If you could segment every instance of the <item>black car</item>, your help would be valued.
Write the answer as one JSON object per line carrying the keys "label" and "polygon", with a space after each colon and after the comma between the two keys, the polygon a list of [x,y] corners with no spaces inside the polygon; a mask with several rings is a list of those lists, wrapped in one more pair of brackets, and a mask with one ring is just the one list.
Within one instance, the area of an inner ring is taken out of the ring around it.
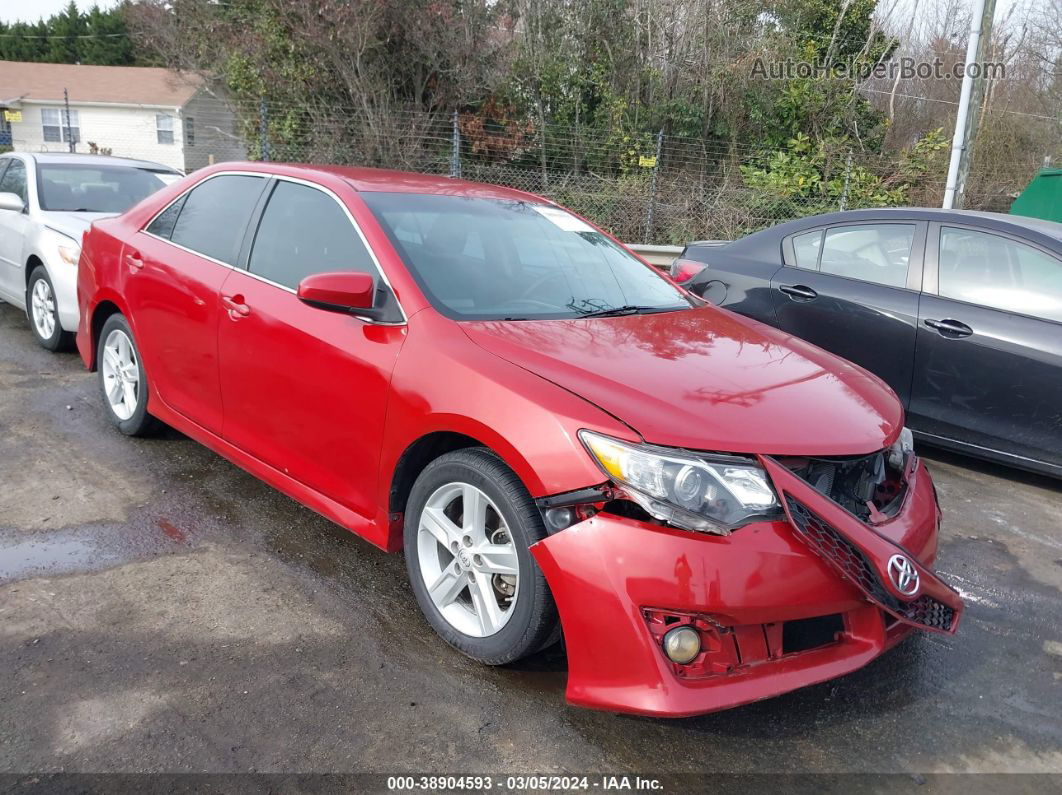
{"label": "black car", "polygon": [[720,246],[715,241],[689,244],[672,267],[672,276],[713,303],[780,328],[865,367],[893,387],[906,408],[909,427],[923,440],[973,455],[1056,476],[1062,476],[1062,223],[990,213],[912,208],[888,208],[831,213],[788,222]]}

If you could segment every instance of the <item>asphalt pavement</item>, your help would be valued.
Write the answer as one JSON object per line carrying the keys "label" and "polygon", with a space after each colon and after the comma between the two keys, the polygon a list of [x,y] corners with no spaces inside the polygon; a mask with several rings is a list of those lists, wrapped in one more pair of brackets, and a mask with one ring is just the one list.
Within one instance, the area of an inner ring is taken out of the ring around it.
{"label": "asphalt pavement", "polygon": [[453,651],[430,631],[416,609],[400,555],[387,555],[287,498],[179,433],[139,441],[123,437],[106,422],[96,381],[73,353],[52,355],[36,345],[20,311],[0,304],[0,771],[27,773],[58,771],[497,773],[883,773],[988,772],[1062,772],[1062,482],[925,449],[945,513],[938,567],[967,600],[965,621],[956,637],[918,635],[853,675],[734,710],[683,720],[649,719],[582,710],[564,704],[565,659],[558,649],[506,669],[482,667]]}

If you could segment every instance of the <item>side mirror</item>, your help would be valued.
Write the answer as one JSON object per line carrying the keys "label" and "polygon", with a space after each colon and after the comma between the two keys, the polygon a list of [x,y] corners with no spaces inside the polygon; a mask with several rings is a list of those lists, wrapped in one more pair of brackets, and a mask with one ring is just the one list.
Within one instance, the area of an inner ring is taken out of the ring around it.
{"label": "side mirror", "polygon": [[25,204],[21,198],[16,194],[8,192],[4,192],[0,194],[0,210],[7,210],[20,213],[24,210]]}
{"label": "side mirror", "polygon": [[341,312],[374,318],[379,314],[375,306],[376,285],[374,277],[366,272],[347,272],[328,272],[313,274],[306,277],[299,283],[297,293],[298,298],[309,305],[322,309]]}

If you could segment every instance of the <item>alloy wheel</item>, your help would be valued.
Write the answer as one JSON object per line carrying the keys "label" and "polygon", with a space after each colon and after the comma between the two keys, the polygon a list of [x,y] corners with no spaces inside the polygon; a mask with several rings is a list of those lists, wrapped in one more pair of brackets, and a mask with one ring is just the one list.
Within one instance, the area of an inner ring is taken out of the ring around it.
{"label": "alloy wheel", "polygon": [[136,353],[131,340],[122,329],[113,329],[105,340],[101,366],[106,397],[112,411],[119,420],[128,420],[136,410],[139,397],[140,376]]}
{"label": "alloy wheel", "polygon": [[467,483],[449,483],[439,488],[429,497],[420,516],[417,535],[419,568],[430,599],[444,619],[459,632],[472,637],[485,637],[496,634],[505,626],[512,614],[519,595],[519,563],[511,532],[497,507],[483,491]]}
{"label": "alloy wheel", "polygon": [[34,283],[31,294],[31,314],[35,330],[41,339],[50,340],[54,333],[57,323],[55,299],[51,287],[46,279],[40,278]]}

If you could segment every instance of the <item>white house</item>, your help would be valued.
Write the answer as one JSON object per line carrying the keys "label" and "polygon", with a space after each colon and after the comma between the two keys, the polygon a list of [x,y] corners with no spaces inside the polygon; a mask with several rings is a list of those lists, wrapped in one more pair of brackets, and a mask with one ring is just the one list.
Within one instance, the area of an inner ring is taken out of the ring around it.
{"label": "white house", "polygon": [[150,160],[188,171],[219,161],[246,158],[246,152],[236,131],[234,117],[224,102],[207,92],[200,77],[160,68],[58,64],[0,61],[0,146],[6,144],[17,150],[36,152],[61,151],[94,152]]}

